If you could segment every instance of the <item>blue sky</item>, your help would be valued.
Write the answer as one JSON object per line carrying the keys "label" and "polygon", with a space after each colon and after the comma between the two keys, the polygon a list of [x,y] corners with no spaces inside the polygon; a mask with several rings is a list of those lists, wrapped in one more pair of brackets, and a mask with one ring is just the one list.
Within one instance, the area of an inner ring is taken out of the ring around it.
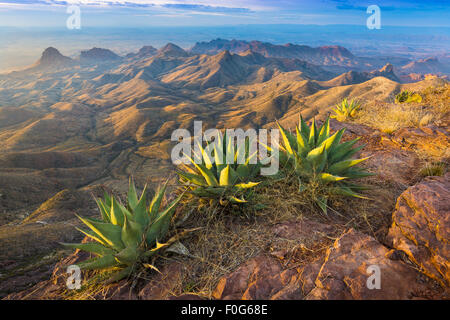
{"label": "blue sky", "polygon": [[392,0],[382,1],[376,0],[364,1],[342,0],[237,0],[82,0],[0,0],[0,26],[11,26],[26,27],[41,26],[45,27],[56,26],[64,27],[68,16],[66,9],[69,4],[79,4],[82,12],[82,26],[116,26],[133,27],[156,26],[199,26],[253,24],[345,24],[364,25],[368,16],[366,10],[369,5],[375,4],[381,8],[382,25],[415,26],[450,26],[450,0],[440,0],[419,1],[411,0]]}

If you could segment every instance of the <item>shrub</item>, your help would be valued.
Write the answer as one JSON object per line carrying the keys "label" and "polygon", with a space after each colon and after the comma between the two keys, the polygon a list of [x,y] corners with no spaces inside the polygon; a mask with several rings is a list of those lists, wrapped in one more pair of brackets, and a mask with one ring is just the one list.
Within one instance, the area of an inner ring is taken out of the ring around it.
{"label": "shrub", "polygon": [[325,213],[327,212],[327,203],[329,195],[339,195],[363,198],[357,191],[365,188],[350,181],[352,180],[373,175],[355,166],[369,158],[357,159],[350,159],[353,155],[364,147],[364,145],[354,148],[358,138],[353,140],[341,143],[345,128],[344,128],[331,135],[330,134],[329,118],[317,129],[315,119],[309,127],[300,115],[300,125],[296,127],[296,135],[293,135],[278,124],[282,137],[282,144],[280,147],[280,162],[283,163],[286,169],[291,170],[299,177],[299,192],[307,192]]}
{"label": "shrub", "polygon": [[422,96],[417,93],[412,92],[405,90],[398,94],[397,94],[395,98],[395,102],[398,104],[405,103],[411,103],[415,102],[416,103],[420,103],[422,100]]}
{"label": "shrub", "polygon": [[90,230],[77,229],[96,242],[89,243],[70,244],[64,243],[65,247],[81,250],[92,253],[97,256],[77,265],[83,270],[111,269],[116,271],[111,277],[110,282],[119,280],[129,276],[137,267],[142,266],[153,267],[147,263],[157,253],[177,241],[178,237],[171,238],[165,243],[161,243],[166,238],[171,220],[181,196],[174,200],[165,208],[161,210],[161,205],[166,189],[166,185],[159,189],[147,208],[146,188],[138,199],[134,183],[130,181],[126,207],[113,197],[105,193],[104,200],[96,199],[103,220],[78,217]]}
{"label": "shrub", "polygon": [[442,176],[445,174],[446,170],[446,163],[442,162],[428,162],[423,166],[419,172],[419,175],[423,177],[432,176]]}
{"label": "shrub", "polygon": [[352,100],[351,100],[350,104],[346,98],[340,103],[342,104],[337,104],[333,110],[336,114],[330,117],[335,118],[339,121],[344,121],[355,116],[358,110],[361,106],[361,104],[356,101]]}
{"label": "shrub", "polygon": [[[182,183],[188,187],[190,193],[198,197],[215,201],[217,200],[221,205],[225,205],[230,202],[238,204],[247,202],[246,198],[252,188],[259,184],[259,182],[251,182],[258,176],[261,165],[259,162],[254,164],[250,162],[258,155],[256,153],[249,155],[250,146],[247,138],[244,146],[238,147],[231,138],[227,138],[226,134],[222,135],[220,134],[217,142],[214,142],[214,146],[208,145],[212,150],[213,158],[200,146],[201,153],[198,157],[202,163],[196,163],[191,157],[187,157],[193,166],[181,165],[177,172]],[[232,153],[234,156],[234,163],[230,164],[225,164],[227,155],[232,150],[236,150]],[[244,163],[238,163],[239,155],[243,155]]]}

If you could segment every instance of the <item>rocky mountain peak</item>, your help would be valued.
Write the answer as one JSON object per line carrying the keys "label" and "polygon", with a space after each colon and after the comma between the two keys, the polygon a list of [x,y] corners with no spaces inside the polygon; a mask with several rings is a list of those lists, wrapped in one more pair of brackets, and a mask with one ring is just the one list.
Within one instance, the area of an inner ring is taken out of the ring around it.
{"label": "rocky mountain peak", "polygon": [[101,61],[110,60],[116,60],[120,59],[120,56],[119,56],[110,50],[101,48],[93,47],[95,48],[89,49],[91,50],[82,51],[80,57],[81,60],[97,60]]}
{"label": "rocky mountain peak", "polygon": [[394,69],[394,67],[391,63],[387,63],[386,65],[382,67],[379,71],[382,73],[393,73]]}
{"label": "rocky mountain peak", "polygon": [[145,46],[141,48],[138,53],[139,56],[150,55],[155,55],[157,53],[157,49],[152,46]]}
{"label": "rocky mountain peak", "polygon": [[171,56],[180,57],[184,57],[188,55],[187,52],[180,47],[172,43],[168,43],[163,47],[159,49],[158,54],[160,55]]}
{"label": "rocky mountain peak", "polygon": [[72,61],[72,59],[61,54],[57,49],[53,47],[48,47],[50,48],[45,49],[39,61],[38,60],[38,65],[45,66],[50,66],[59,65]]}

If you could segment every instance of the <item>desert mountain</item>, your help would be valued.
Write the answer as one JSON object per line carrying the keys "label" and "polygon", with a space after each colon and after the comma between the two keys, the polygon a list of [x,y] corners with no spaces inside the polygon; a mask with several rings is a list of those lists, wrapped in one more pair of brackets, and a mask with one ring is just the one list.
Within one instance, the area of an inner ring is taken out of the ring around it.
{"label": "desert mountain", "polygon": [[434,57],[429,57],[431,58],[417,60],[405,65],[401,67],[400,72],[404,73],[429,74],[443,74],[450,73],[450,69],[441,63],[438,59]]}
{"label": "desert mountain", "polygon": [[161,80],[164,83],[169,83],[181,85],[187,87],[204,89],[214,87],[223,87],[228,85],[264,82],[283,72],[300,71],[304,79],[317,79],[317,80],[329,78],[332,75],[318,66],[310,64],[306,62],[295,59],[289,59],[267,58],[258,53],[247,51],[241,55],[230,53],[227,49],[215,55],[197,55],[188,59],[182,64],[162,77]]}
{"label": "desert mountain", "polygon": [[[207,42],[197,42],[189,51],[194,54],[203,54],[214,55],[224,50],[228,50],[232,53],[242,53],[249,50],[253,52],[261,54],[265,57],[280,58],[297,59],[321,66],[323,69],[340,74],[351,71],[368,72],[379,69],[388,64],[392,64],[397,70],[399,75],[406,75],[411,73],[422,74],[450,74],[449,70],[434,58],[430,58],[417,61],[412,61],[408,58],[397,56],[377,56],[363,57],[356,56],[347,49],[340,46],[329,46],[313,47],[288,43],[283,45],[277,45],[265,42],[257,41],[229,40],[221,39],[218,39]],[[388,78],[398,81],[399,79],[389,75]],[[354,74],[347,77],[359,77],[359,75]],[[364,79],[364,74],[361,79]]]}
{"label": "desert mountain", "polygon": [[216,54],[224,50],[228,50],[234,53],[238,53],[250,50],[266,57],[298,59],[316,64],[327,65],[339,64],[346,65],[352,64],[354,57],[352,53],[345,48],[338,46],[326,46],[314,48],[304,45],[296,45],[292,44],[278,45],[257,41],[250,42],[238,40],[231,40],[218,39],[208,42],[201,42],[194,45],[190,51],[195,54]]}
{"label": "desert mountain", "polygon": [[[36,195],[33,186],[39,185],[51,192],[66,187],[74,188],[100,181],[120,179],[132,172],[148,176],[157,168],[156,177],[171,167],[166,150],[170,145],[171,132],[178,128],[192,129],[194,120],[201,120],[209,127],[259,128],[269,125],[276,119],[286,119],[302,110],[306,117],[325,113],[342,98],[350,95],[355,98],[385,101],[397,93],[403,86],[396,81],[391,64],[373,72],[352,72],[341,75],[325,70],[322,66],[301,59],[271,57],[248,48],[237,53],[226,50],[213,54],[199,54],[189,53],[174,44],[168,44],[156,52],[150,47],[144,47],[134,56],[123,59],[109,50],[95,48],[82,53],[82,64],[63,56],[54,48],[47,49],[40,60],[41,65],[73,63],[76,67],[59,69],[47,68],[28,70],[0,76],[0,180],[8,182],[1,193],[9,196],[1,204],[0,210],[31,206],[44,199],[49,194]],[[335,49],[328,47],[320,50],[308,48],[320,56],[333,54]],[[351,56],[338,48],[337,60]],[[28,202],[20,202],[24,194],[35,194]],[[100,66],[96,61],[109,61]],[[21,186],[20,192],[11,186]],[[281,50],[287,50],[288,46],[281,46]]]}
{"label": "desert mountain", "polygon": [[144,58],[153,56],[157,54],[158,50],[152,46],[144,46],[136,53],[131,53],[126,56],[128,58]]}
{"label": "desert mountain", "polygon": [[50,48],[45,49],[41,57],[34,66],[47,67],[51,67],[64,66],[70,64],[72,61],[72,59],[63,55],[56,49],[52,47],[48,47]]}
{"label": "desert mountain", "polygon": [[178,57],[187,57],[188,55],[188,53],[180,47],[172,43],[168,43],[163,47],[159,49],[157,53],[159,57],[160,56],[164,56],[169,57],[167,56]]}
{"label": "desert mountain", "polygon": [[120,60],[122,58],[110,50],[109,49],[97,48],[95,47],[89,50],[82,51],[80,55],[80,60],[83,61],[95,62],[108,61]]}
{"label": "desert mountain", "polygon": [[[46,255],[58,246],[57,241],[72,242],[75,235],[70,218],[75,212],[85,215],[77,204],[85,201],[99,184],[120,192],[127,188],[128,177],[132,174],[141,186],[147,182],[152,186],[173,174],[173,165],[170,158],[172,144],[171,136],[175,129],[183,128],[193,132],[194,121],[203,121],[204,128],[267,128],[275,126],[275,120],[288,124],[296,124],[299,112],[307,119],[314,117],[320,119],[327,115],[335,104],[348,97],[366,101],[389,103],[398,92],[405,89],[427,88],[442,79],[430,79],[407,85],[399,83],[391,63],[376,71],[349,70],[342,74],[328,71],[326,63],[344,63],[353,57],[339,47],[278,46],[252,42],[251,48],[245,47],[246,41],[233,44],[234,50],[206,50],[208,54],[188,52],[173,44],[169,44],[158,50],[148,46],[123,59],[109,50],[96,48],[82,52],[80,61],[65,57],[53,48],[46,49],[37,65],[46,67],[34,68],[0,76],[0,214],[0,233],[7,241],[3,248],[12,243],[16,251],[7,253],[3,261],[19,258],[24,262],[38,254]],[[290,58],[276,51],[293,52]],[[301,52],[306,59],[298,59]],[[60,69],[49,66],[66,66]]]}
{"label": "desert mountain", "polygon": [[119,65],[120,66],[93,79],[97,82],[102,83],[119,84],[134,79],[140,79],[146,81],[156,81],[178,87],[184,87],[192,89],[204,89],[214,87],[223,87],[229,85],[254,83],[267,81],[279,74],[285,72],[298,71],[302,79],[327,80],[332,78],[335,74],[327,71],[318,66],[296,59],[267,58],[249,50],[240,54],[233,54],[226,50],[214,55],[189,55],[179,47],[169,44],[158,51],[155,56],[140,58],[136,56],[127,63]]}
{"label": "desert mountain", "polygon": [[387,64],[379,70],[372,71],[370,72],[366,72],[350,71],[339,76],[331,80],[320,83],[324,86],[328,87],[343,86],[352,84],[356,84],[360,83],[365,82],[376,77],[384,77],[393,81],[400,82],[400,80],[394,72],[394,68],[392,64]]}

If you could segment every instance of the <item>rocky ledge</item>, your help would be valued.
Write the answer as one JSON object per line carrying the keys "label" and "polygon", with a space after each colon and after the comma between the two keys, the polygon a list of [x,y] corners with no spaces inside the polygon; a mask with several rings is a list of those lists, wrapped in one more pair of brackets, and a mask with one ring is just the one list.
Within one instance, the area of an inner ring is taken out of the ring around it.
{"label": "rocky ledge", "polygon": [[[287,253],[281,250],[264,252],[241,265],[238,269],[222,278],[213,293],[213,299],[328,299],[332,300],[339,299],[450,299],[449,280],[449,243],[450,173],[442,177],[430,177],[404,191],[398,199],[392,218],[392,225],[389,231],[386,246],[373,237],[351,229],[342,232],[327,249],[325,254],[307,264],[299,265],[293,264],[286,260]],[[190,295],[175,297],[170,294],[172,287],[183,274],[183,265],[175,262],[170,264],[143,288],[136,292],[130,283],[125,281],[109,286],[95,297],[99,299],[198,299],[202,297]],[[302,244],[307,240],[317,243],[325,239],[333,238],[339,230],[329,225],[304,219],[299,221],[288,222],[273,226],[273,237],[287,239]],[[77,251],[57,265],[50,280],[42,282],[29,290],[8,296],[7,299],[57,299],[66,282],[65,266],[87,259],[87,255]]]}
{"label": "rocky ledge", "polygon": [[[124,281],[104,287],[100,292],[93,293],[89,298],[102,299],[320,299],[450,299],[449,245],[450,225],[450,173],[440,177],[429,177],[422,179],[416,174],[419,160],[413,151],[414,145],[439,137],[441,130],[426,127],[407,134],[405,130],[390,136],[361,125],[346,124],[349,133],[361,136],[368,147],[366,151],[372,156],[367,165],[373,171],[377,172],[378,182],[384,186],[395,185],[387,191],[391,194],[380,206],[388,208],[387,216],[393,211],[391,221],[381,235],[369,235],[341,225],[326,224],[304,218],[275,225],[271,230],[274,242],[281,239],[296,244],[297,250],[315,252],[313,260],[295,261],[295,253],[277,249],[261,248],[261,252],[221,278],[209,298],[195,295],[173,296],[174,289],[181,278],[188,276],[185,264],[175,261],[167,264],[140,286],[136,287],[133,281]],[[60,299],[66,290],[66,267],[86,259],[87,255],[78,251],[56,264],[49,280],[39,282],[31,288],[21,292],[11,294],[5,299]],[[440,139],[439,149],[446,149],[448,145],[447,134],[444,139]],[[342,124],[333,121],[334,131]],[[392,206],[397,198],[394,211]]]}

